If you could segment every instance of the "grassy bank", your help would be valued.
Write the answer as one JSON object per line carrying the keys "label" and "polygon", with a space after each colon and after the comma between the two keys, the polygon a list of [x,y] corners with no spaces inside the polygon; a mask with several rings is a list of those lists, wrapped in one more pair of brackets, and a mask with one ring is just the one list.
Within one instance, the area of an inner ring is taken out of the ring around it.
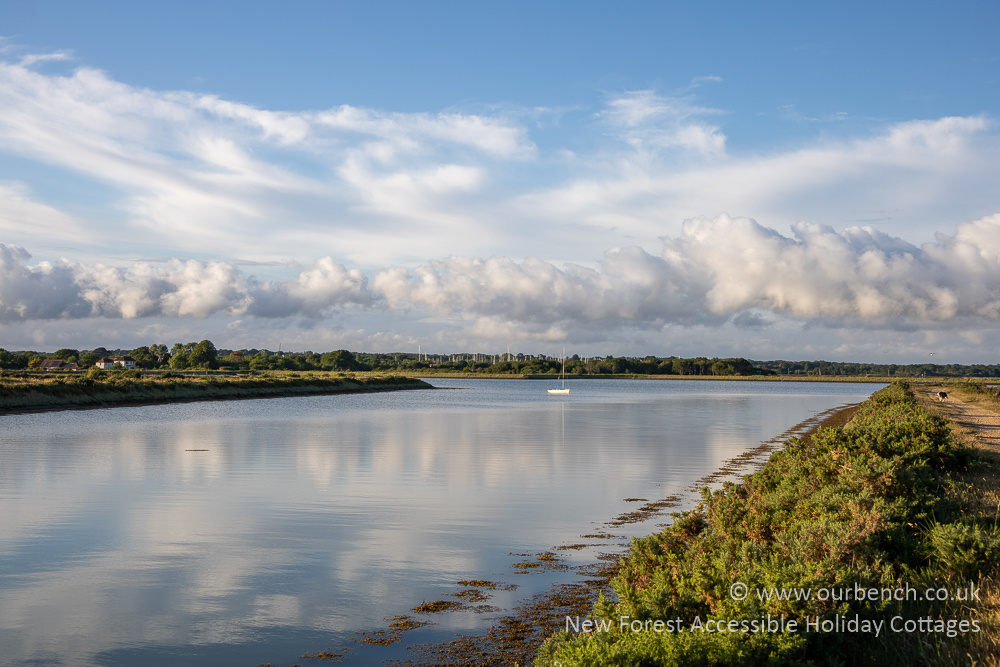
{"label": "grassy bank", "polygon": [[[536,666],[617,665],[996,664],[1000,639],[1000,611],[997,581],[1000,547],[999,464],[956,441],[944,420],[920,408],[906,384],[900,383],[875,393],[844,428],[822,430],[805,440],[790,440],[757,474],[703,497],[702,503],[661,532],[634,542],[613,583],[617,599],[601,598],[593,609],[591,626],[575,625],[551,638],[539,651]],[[928,591],[946,591],[948,600],[926,600]]]}
{"label": "grassy bank", "polygon": [[11,373],[0,374],[0,413],[188,401],[238,399],[431,388],[428,384],[416,378],[369,375],[363,378],[334,373],[269,373],[253,376],[217,373],[209,375],[145,374],[132,371],[95,371],[80,375]]}

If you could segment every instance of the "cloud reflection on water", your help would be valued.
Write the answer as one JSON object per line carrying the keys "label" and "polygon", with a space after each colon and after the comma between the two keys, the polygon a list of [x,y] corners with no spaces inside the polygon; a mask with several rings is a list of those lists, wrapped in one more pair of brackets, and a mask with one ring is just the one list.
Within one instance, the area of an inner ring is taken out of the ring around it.
{"label": "cloud reflection on water", "polygon": [[[3,660],[44,658],[55,663],[88,665],[117,650],[139,650],[147,664],[168,663],[167,650],[258,644],[262,660],[277,650],[289,662],[304,651],[302,632],[324,632],[330,645],[451,589],[457,579],[508,577],[511,552],[540,550],[567,543],[628,508],[623,497],[661,498],[682,489],[729,458],[815,413],[872,391],[873,386],[793,385],[759,395],[748,384],[713,396],[718,386],[671,382],[624,385],[599,381],[576,383],[569,402],[545,401],[540,383],[479,381],[465,392],[425,392],[193,404],[3,417],[1,481],[6,511],[0,519],[0,565],[5,584],[0,593],[0,644],[9,647]],[[521,577],[522,595],[541,580]],[[648,533],[650,525],[625,527]]]}

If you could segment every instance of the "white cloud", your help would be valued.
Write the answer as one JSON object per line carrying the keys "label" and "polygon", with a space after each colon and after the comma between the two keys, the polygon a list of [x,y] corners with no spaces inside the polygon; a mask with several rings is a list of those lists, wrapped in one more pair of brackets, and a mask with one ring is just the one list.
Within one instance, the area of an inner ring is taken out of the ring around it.
{"label": "white cloud", "polygon": [[[792,150],[756,155],[730,155],[722,129],[712,121],[723,113],[688,97],[669,97],[644,89],[609,97],[593,123],[558,129],[559,136],[571,133],[572,152],[562,144],[540,152],[527,127],[538,111],[399,113],[341,105],[326,111],[272,111],[209,95],[135,88],[85,66],[67,75],[49,75],[18,64],[0,63],[0,150],[49,167],[48,178],[76,178],[75,194],[98,181],[102,199],[80,229],[70,230],[66,213],[37,248],[91,239],[94,252],[192,255],[212,248],[218,259],[237,256],[263,260],[304,260],[324,254],[370,267],[394,263],[414,264],[443,254],[524,256],[545,248],[560,248],[560,260],[590,259],[609,247],[633,243],[652,251],[663,232],[676,234],[683,219],[726,211],[752,215],[783,227],[805,218],[838,227],[881,216],[883,229],[912,241],[957,218],[971,218],[996,208],[994,175],[1000,166],[993,123],[985,117],[900,122],[864,139],[809,144]],[[79,210],[78,195],[42,187],[25,178],[52,220],[62,211]],[[39,239],[22,232],[16,241],[35,244]],[[617,139],[611,144],[599,141],[602,132]]]}
{"label": "white cloud", "polygon": [[306,318],[317,318],[348,305],[370,305],[374,298],[367,286],[367,280],[358,270],[350,270],[328,258],[317,260],[313,266],[287,281],[262,281],[244,274],[233,263],[171,260],[165,267],[140,261],[122,269],[101,264],[89,265],[63,260],[55,264],[47,262],[29,265],[31,255],[25,249],[0,243],[0,322],[84,318],[118,318],[127,319],[147,317],[204,318],[217,314],[281,317],[295,315]]}
{"label": "white cloud", "polygon": [[72,268],[43,262],[34,267],[26,266],[31,254],[22,248],[0,244],[0,321],[51,319],[66,317],[75,318],[88,316],[90,310],[75,282],[75,276]]}
{"label": "white cloud", "polygon": [[917,247],[867,227],[853,227],[839,234],[831,228],[799,222],[793,228],[794,237],[786,237],[751,220],[722,216],[712,219],[699,218],[686,221],[679,237],[664,237],[662,254],[657,258],[636,247],[608,251],[598,270],[569,265],[561,268],[533,257],[519,263],[506,258],[481,259],[452,257],[409,271],[395,269],[378,273],[372,287],[394,308],[421,306],[452,317],[501,318],[509,322],[591,325],[614,326],[626,322],[656,329],[666,325],[721,321],[750,311],[824,323],[848,321],[866,327],[890,329],[921,323],[937,326],[963,318],[993,321],[1000,319],[1000,214],[959,226],[956,235]]}
{"label": "white cloud", "polygon": [[[136,88],[86,66],[58,76],[30,67],[45,60],[66,60],[62,53],[0,63],[0,159],[9,156],[18,181],[0,182],[0,254],[0,321],[9,327],[97,318],[101,327],[187,327],[189,320],[241,319],[231,331],[297,326],[305,341],[322,327],[363,313],[366,321],[350,323],[353,339],[378,344],[414,340],[558,339],[624,340],[733,323],[724,330],[793,337],[794,327],[822,325],[825,331],[956,329],[991,325],[1000,317],[997,224],[996,176],[1000,169],[996,122],[987,117],[950,117],[888,124],[854,139],[808,141],[784,150],[736,152],[719,124],[723,113],[690,96],[673,97],[642,89],[608,97],[602,109],[579,114],[533,110],[404,113],[342,105],[327,110],[273,111],[210,95]],[[305,268],[292,278],[257,275],[233,257]],[[184,258],[162,263],[124,261],[125,256]],[[952,228],[955,220],[974,220],[931,242],[935,231]],[[69,260],[50,255],[68,246],[82,249]]]}
{"label": "white cloud", "polygon": [[683,257],[688,270],[711,281],[703,301],[710,312],[724,315],[755,308],[801,319],[816,319],[881,321],[892,327],[906,321],[943,322],[966,316],[996,319],[1000,285],[1000,257],[995,253],[971,253],[971,248],[991,248],[1000,243],[1000,214],[959,226],[957,235],[916,247],[866,227],[853,227],[839,234],[831,228],[799,222],[793,228],[795,238],[787,238],[748,219],[699,219],[687,221],[679,239],[664,238],[665,255]]}
{"label": "white cloud", "polygon": [[30,67],[40,62],[65,61],[72,59],[70,53],[65,51],[58,51],[56,52],[41,54],[29,54],[24,56],[20,59],[18,64],[22,67]]}
{"label": "white cloud", "polygon": [[219,99],[215,96],[201,96],[195,100],[183,99],[187,103],[192,103],[193,108],[204,109],[221,118],[240,121],[250,126],[262,130],[264,139],[277,138],[280,143],[288,145],[300,143],[309,137],[311,128],[308,119],[292,113],[283,113],[260,110],[250,106]]}
{"label": "white cloud", "polygon": [[541,187],[517,197],[511,206],[527,228],[552,229],[553,241],[575,248],[584,231],[591,243],[601,240],[604,248],[631,240],[651,250],[655,239],[667,230],[677,234],[680,220],[721,212],[755,212],[755,217],[783,226],[805,219],[845,228],[855,221],[880,218],[879,228],[914,243],[957,219],[969,219],[1000,208],[993,183],[1000,168],[1000,150],[991,120],[981,117],[906,122],[887,127],[873,137],[830,143],[767,155],[731,156],[709,162],[652,160],[647,156],[606,155],[591,162],[586,173],[554,187]]}
{"label": "white cloud", "polygon": [[726,138],[718,127],[694,119],[699,116],[719,114],[719,110],[698,106],[689,99],[663,97],[650,90],[630,91],[609,100],[607,109],[597,115],[619,132],[624,140],[637,149],[652,150],[677,147],[708,155],[724,155]]}
{"label": "white cloud", "polygon": [[33,239],[77,237],[84,236],[86,232],[83,226],[71,216],[43,203],[36,201],[27,185],[15,182],[0,182],[0,233],[6,238],[29,236]]}
{"label": "white cloud", "polygon": [[445,143],[463,145],[501,157],[528,157],[534,154],[536,147],[528,140],[525,128],[511,125],[501,119],[455,113],[423,114],[389,113],[343,105],[337,108],[315,115],[317,125],[369,136],[381,142],[390,142],[396,150],[407,151],[427,150],[426,140]]}
{"label": "white cloud", "polygon": [[277,283],[263,283],[248,293],[249,302],[246,308],[247,314],[262,317],[281,317],[296,316],[314,318],[328,313],[334,307],[350,304],[361,306],[371,305],[375,298],[368,287],[368,279],[357,269],[350,270],[328,257],[316,261],[313,267],[300,273],[293,279]]}
{"label": "white cloud", "polygon": [[[459,113],[388,113],[343,105],[330,111],[274,112],[210,96],[134,88],[110,79],[105,73],[84,67],[67,76],[42,74],[20,64],[0,63],[0,149],[105,184],[114,199],[104,204],[122,238],[187,253],[203,248],[239,244],[243,255],[273,258],[276,253],[294,253],[300,239],[286,240],[306,230],[310,246],[323,242],[328,231],[401,215],[425,222],[452,208],[454,194],[476,191],[486,180],[487,160],[523,160],[536,154],[525,129],[502,118]],[[423,230],[412,228],[386,247],[406,247],[406,239],[419,239]],[[476,220],[453,211],[468,226]],[[363,254],[370,235],[353,252]]]}
{"label": "white cloud", "polygon": [[222,312],[233,316],[322,318],[344,307],[419,313],[494,328],[529,325],[546,337],[581,326],[658,328],[723,322],[738,315],[738,325],[766,326],[766,315],[831,326],[848,321],[867,328],[892,329],[924,325],[939,327],[968,319],[989,322],[1000,320],[1000,214],[957,226],[956,233],[918,247],[865,226],[839,231],[802,221],[793,226],[791,238],[745,218],[698,218],[685,221],[680,236],[664,238],[659,257],[635,247],[609,249],[596,269],[567,263],[561,267],[533,256],[521,261],[503,257],[480,258],[452,256],[417,267],[378,270],[370,282],[365,274],[324,257],[289,280],[267,281],[242,273],[233,263],[171,260],[165,267],[142,262],[123,268],[69,262],[29,264],[30,255],[22,248],[0,244],[0,320],[99,317],[205,317]]}

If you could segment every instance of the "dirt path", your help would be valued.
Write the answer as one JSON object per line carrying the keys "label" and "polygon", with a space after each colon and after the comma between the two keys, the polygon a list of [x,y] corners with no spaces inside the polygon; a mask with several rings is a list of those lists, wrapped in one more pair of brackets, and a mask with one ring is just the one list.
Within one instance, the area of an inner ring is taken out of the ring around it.
{"label": "dirt path", "polygon": [[[960,392],[956,392],[953,388],[935,387],[920,388],[914,387],[915,393],[930,410],[946,418],[956,426],[959,433],[967,443],[1000,458],[1000,413],[963,400]],[[948,398],[943,401],[938,400],[938,391],[948,391]]]}

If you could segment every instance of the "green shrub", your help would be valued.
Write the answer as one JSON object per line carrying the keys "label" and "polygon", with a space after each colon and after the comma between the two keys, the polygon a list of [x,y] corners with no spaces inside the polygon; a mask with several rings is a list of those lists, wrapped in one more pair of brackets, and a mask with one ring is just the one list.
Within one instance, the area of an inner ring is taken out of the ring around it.
{"label": "green shrub", "polygon": [[[807,440],[791,439],[759,471],[740,484],[728,483],[713,493],[704,490],[702,503],[659,533],[635,540],[613,583],[616,601],[602,596],[594,606],[592,617],[609,624],[610,632],[556,635],[539,652],[535,665],[759,665],[827,663],[848,656],[861,663],[886,654],[885,644],[868,634],[783,632],[729,633],[619,631],[622,616],[642,621],[677,621],[686,629],[695,621],[772,618],[798,619],[847,615],[880,620],[899,604],[888,600],[758,598],[754,590],[787,589],[819,590],[854,585],[883,589],[933,577],[970,578],[1000,556],[1000,533],[994,528],[933,521],[951,472],[965,469],[971,454],[953,443],[947,423],[920,408],[904,382],[876,392],[843,429],[821,429]],[[744,599],[736,599],[729,590],[738,581],[752,592]]]}

